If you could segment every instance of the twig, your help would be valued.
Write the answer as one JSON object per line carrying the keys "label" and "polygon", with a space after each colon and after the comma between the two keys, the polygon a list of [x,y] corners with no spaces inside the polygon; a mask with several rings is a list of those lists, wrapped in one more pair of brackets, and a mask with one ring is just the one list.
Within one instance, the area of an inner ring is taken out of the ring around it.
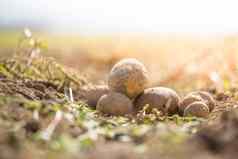
{"label": "twig", "polygon": [[44,140],[48,141],[50,140],[53,133],[55,129],[62,119],[63,115],[63,112],[60,110],[59,109],[56,113],[54,118],[48,126],[41,134],[41,138]]}

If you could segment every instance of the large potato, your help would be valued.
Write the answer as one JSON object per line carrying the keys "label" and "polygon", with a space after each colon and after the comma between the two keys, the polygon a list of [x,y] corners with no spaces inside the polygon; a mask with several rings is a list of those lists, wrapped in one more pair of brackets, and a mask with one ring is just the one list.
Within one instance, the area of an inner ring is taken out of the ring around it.
{"label": "large potato", "polygon": [[108,85],[111,90],[117,92],[119,92],[126,95],[130,98],[133,98],[140,94],[146,87],[148,83],[148,73],[145,67],[142,63],[135,59],[127,58],[129,59],[124,59],[115,64],[111,70],[108,77]]}

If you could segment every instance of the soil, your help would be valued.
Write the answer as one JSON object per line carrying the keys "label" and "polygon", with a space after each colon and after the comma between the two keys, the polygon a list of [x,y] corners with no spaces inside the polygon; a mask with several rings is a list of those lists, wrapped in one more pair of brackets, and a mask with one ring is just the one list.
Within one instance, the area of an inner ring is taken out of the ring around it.
{"label": "soil", "polygon": [[[168,116],[164,116],[158,111],[154,110],[146,114],[146,108],[142,110],[135,115],[123,116],[118,117],[105,115],[98,112],[92,107],[80,100],[80,89],[85,86],[91,84],[82,76],[78,73],[73,73],[63,66],[51,68],[51,70],[41,68],[48,63],[42,63],[42,61],[53,62],[42,57],[41,60],[35,58],[30,65],[19,59],[3,60],[0,64],[0,158],[7,159],[20,158],[18,159],[43,158],[70,158],[74,159],[78,158],[93,159],[99,158],[112,159],[151,159],[164,158],[168,159],[177,158],[193,158],[198,159],[206,158],[211,159],[216,158],[225,159],[237,158],[238,130],[237,88],[231,88],[222,93],[213,87],[207,87],[202,89],[210,92],[216,101],[216,106],[207,119],[192,117],[183,117],[178,115]],[[38,76],[34,71],[39,73],[43,76]],[[14,63],[14,68],[9,62]],[[71,88],[73,94],[69,94]]]}

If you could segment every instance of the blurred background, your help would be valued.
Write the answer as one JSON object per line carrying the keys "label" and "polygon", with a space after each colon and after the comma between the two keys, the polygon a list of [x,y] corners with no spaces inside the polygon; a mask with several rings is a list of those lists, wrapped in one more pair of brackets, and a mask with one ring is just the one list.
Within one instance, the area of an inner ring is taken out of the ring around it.
{"label": "blurred background", "polygon": [[47,56],[53,56],[58,61],[70,67],[74,67],[84,73],[94,82],[98,83],[106,79],[106,75],[113,64],[118,60],[125,57],[132,57],[137,58],[145,63],[151,73],[151,85],[166,84],[172,87],[175,80],[178,87],[178,81],[183,81],[179,87],[186,88],[188,82],[196,83],[196,87],[203,87],[214,83],[224,82],[220,85],[225,86],[224,81],[229,80],[236,81],[238,41],[238,21],[235,19],[238,14],[237,6],[238,2],[222,0],[218,1],[212,0],[208,1],[204,0],[196,1],[182,0],[178,1],[166,0],[168,1],[128,0],[113,1],[111,0],[102,0],[98,1],[94,0],[43,0],[39,1],[27,0],[0,0],[0,51],[1,57],[6,57],[13,53],[15,48],[24,28],[29,28],[35,37],[43,41],[47,44],[47,49],[41,52]]}

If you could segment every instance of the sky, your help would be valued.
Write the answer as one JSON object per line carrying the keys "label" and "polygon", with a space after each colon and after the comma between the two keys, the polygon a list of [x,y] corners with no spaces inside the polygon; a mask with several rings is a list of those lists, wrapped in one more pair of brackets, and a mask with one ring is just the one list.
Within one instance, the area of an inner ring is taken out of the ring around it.
{"label": "sky", "polygon": [[238,8],[238,1],[228,0],[115,0],[36,0],[0,0],[0,28],[7,27],[11,28],[17,26],[24,27],[36,27],[43,28],[49,31],[56,32],[70,32],[74,31],[84,33],[116,33],[121,32],[156,33],[197,33],[199,34],[238,33]]}

